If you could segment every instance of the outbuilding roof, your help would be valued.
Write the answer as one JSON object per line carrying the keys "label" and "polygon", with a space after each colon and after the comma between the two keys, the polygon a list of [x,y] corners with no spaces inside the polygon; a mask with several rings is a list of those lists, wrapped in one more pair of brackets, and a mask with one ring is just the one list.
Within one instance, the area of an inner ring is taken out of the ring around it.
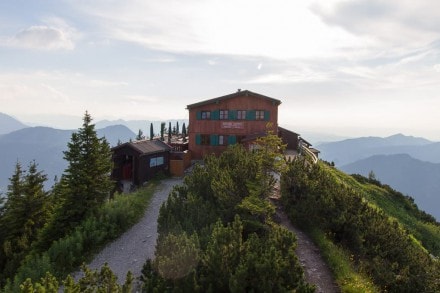
{"label": "outbuilding roof", "polygon": [[217,103],[220,101],[237,97],[243,96],[247,96],[266,99],[278,105],[282,104],[281,103],[281,101],[267,96],[252,92],[248,90],[244,90],[242,91],[240,90],[236,92],[235,93],[215,98],[188,105],[187,104],[187,109],[189,109],[205,105]]}
{"label": "outbuilding roof", "polygon": [[169,151],[173,148],[167,144],[160,140],[142,140],[140,141],[128,142],[112,148],[113,151],[126,147],[132,148],[133,149],[141,155],[157,153],[167,151]]}

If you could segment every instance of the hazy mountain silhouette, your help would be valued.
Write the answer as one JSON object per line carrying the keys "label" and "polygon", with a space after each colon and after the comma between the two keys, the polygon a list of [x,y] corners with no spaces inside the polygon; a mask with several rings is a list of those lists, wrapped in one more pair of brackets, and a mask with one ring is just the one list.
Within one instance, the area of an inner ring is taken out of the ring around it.
{"label": "hazy mountain silhouette", "polygon": [[365,137],[343,140],[344,141],[326,143],[318,145],[317,148],[321,151],[320,156],[323,159],[330,162],[332,161],[338,166],[342,166],[374,155],[389,154],[408,154],[415,158],[435,163],[440,163],[440,143],[433,142],[423,138],[410,136],[406,136],[401,134],[397,134],[392,136],[384,138],[378,137]]}
{"label": "hazy mountain silhouette", "polygon": [[28,127],[24,124],[18,120],[14,118],[13,117],[3,113],[0,113],[0,135],[6,134],[14,131]]}
{"label": "hazy mountain silhouette", "polygon": [[187,127],[188,125],[188,119],[177,119],[159,121],[139,120],[124,120],[120,119],[118,120],[102,120],[97,122],[96,125],[97,128],[102,128],[115,125],[122,125],[128,128],[136,134],[138,134],[139,129],[141,129],[143,133],[148,138],[150,134],[150,123],[153,123],[154,134],[159,136],[160,130],[160,125],[163,121],[166,123],[165,127],[168,127],[170,121],[173,128],[176,124],[176,122],[179,122],[180,133],[184,122]]}
{"label": "hazy mountain silhouette", "polygon": [[342,166],[338,169],[350,174],[357,173],[368,177],[369,172],[373,171],[377,179],[397,190],[414,198],[417,205],[421,208],[434,216],[440,221],[440,164],[422,161],[411,157],[407,154],[397,154],[393,155],[377,155]]}
{"label": "hazy mountain silhouette", "polygon": [[[67,148],[67,144],[70,140],[73,130],[62,130],[46,127],[29,127],[0,136],[0,190],[5,192],[9,181],[17,161],[18,160],[26,170],[30,161],[35,160],[39,165],[38,169],[44,171],[48,176],[48,186],[52,186],[55,175],[60,176],[67,166],[67,164],[63,158],[63,153]],[[135,134],[126,127],[121,125],[117,125],[99,129],[97,129],[98,137],[105,137],[111,146],[115,146],[119,140],[125,142],[135,138]]]}

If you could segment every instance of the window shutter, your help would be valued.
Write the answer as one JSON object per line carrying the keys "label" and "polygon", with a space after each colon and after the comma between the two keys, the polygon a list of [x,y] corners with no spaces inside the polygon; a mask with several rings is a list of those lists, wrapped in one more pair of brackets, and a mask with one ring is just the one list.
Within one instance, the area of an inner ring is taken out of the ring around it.
{"label": "window shutter", "polygon": [[228,115],[229,116],[228,119],[231,120],[235,120],[236,118],[236,112],[238,111],[234,110],[229,110]]}
{"label": "window shutter", "polygon": [[246,120],[255,120],[256,116],[255,110],[247,110],[246,113]]}
{"label": "window shutter", "polygon": [[196,142],[196,145],[200,145],[201,143],[201,135],[200,134],[196,134],[195,138]]}
{"label": "window shutter", "polygon": [[214,146],[218,145],[218,136],[214,134],[211,134],[210,137],[210,144]]}
{"label": "window shutter", "polygon": [[236,136],[234,135],[229,135],[228,138],[228,144],[231,145],[236,144]]}
{"label": "window shutter", "polygon": [[197,111],[196,115],[196,119],[199,120],[201,120],[201,111]]}
{"label": "window shutter", "polygon": [[214,120],[219,120],[219,110],[215,110],[211,112],[211,119]]}
{"label": "window shutter", "polygon": [[269,121],[270,119],[270,111],[265,111],[264,114],[264,119],[265,121]]}

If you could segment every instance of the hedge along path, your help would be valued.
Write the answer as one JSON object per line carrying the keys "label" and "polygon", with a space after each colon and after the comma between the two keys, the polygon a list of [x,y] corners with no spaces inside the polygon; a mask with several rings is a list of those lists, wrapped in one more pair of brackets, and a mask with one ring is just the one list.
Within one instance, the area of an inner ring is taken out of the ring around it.
{"label": "hedge along path", "polygon": [[277,222],[296,235],[297,241],[296,254],[304,270],[305,278],[307,282],[316,286],[316,293],[333,293],[340,292],[339,288],[336,284],[333,276],[328,266],[320,255],[320,251],[312,241],[306,234],[295,227],[292,224],[279,201],[280,195],[279,181],[278,181],[270,198],[271,202],[276,206],[276,210]]}
{"label": "hedge along path", "polygon": [[[123,284],[125,280],[127,272],[130,270],[135,278],[140,277],[143,266],[147,259],[154,259],[155,248],[157,237],[157,222],[160,208],[163,202],[167,200],[169,194],[174,186],[183,182],[183,178],[173,178],[162,180],[160,184],[157,188],[141,220],[113,242],[108,244],[99,254],[97,254],[91,263],[87,265],[91,270],[100,269],[106,262],[118,279],[118,284]],[[75,279],[78,280],[82,275],[82,273],[75,273]]]}
{"label": "hedge along path", "polygon": [[322,258],[318,249],[307,235],[293,226],[281,206],[276,201],[276,213],[280,224],[295,234],[297,241],[296,253],[305,273],[305,277],[307,282],[316,286],[316,293],[335,293],[340,291],[334,280],[333,276],[329,268]]}

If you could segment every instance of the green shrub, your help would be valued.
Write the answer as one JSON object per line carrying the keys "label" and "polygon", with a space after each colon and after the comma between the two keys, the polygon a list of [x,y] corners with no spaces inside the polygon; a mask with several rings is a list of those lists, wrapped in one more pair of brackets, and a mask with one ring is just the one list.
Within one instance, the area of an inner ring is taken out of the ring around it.
{"label": "green shrub", "polygon": [[119,194],[103,205],[95,216],[91,216],[82,221],[70,234],[52,243],[48,250],[42,253],[33,253],[28,256],[18,270],[12,283],[6,285],[5,292],[17,292],[20,284],[28,278],[35,280],[42,278],[48,272],[59,278],[63,278],[69,273],[77,269],[82,263],[90,260],[92,256],[110,241],[116,238],[138,221],[143,215],[145,210],[148,205],[158,183],[153,183],[131,194]]}

